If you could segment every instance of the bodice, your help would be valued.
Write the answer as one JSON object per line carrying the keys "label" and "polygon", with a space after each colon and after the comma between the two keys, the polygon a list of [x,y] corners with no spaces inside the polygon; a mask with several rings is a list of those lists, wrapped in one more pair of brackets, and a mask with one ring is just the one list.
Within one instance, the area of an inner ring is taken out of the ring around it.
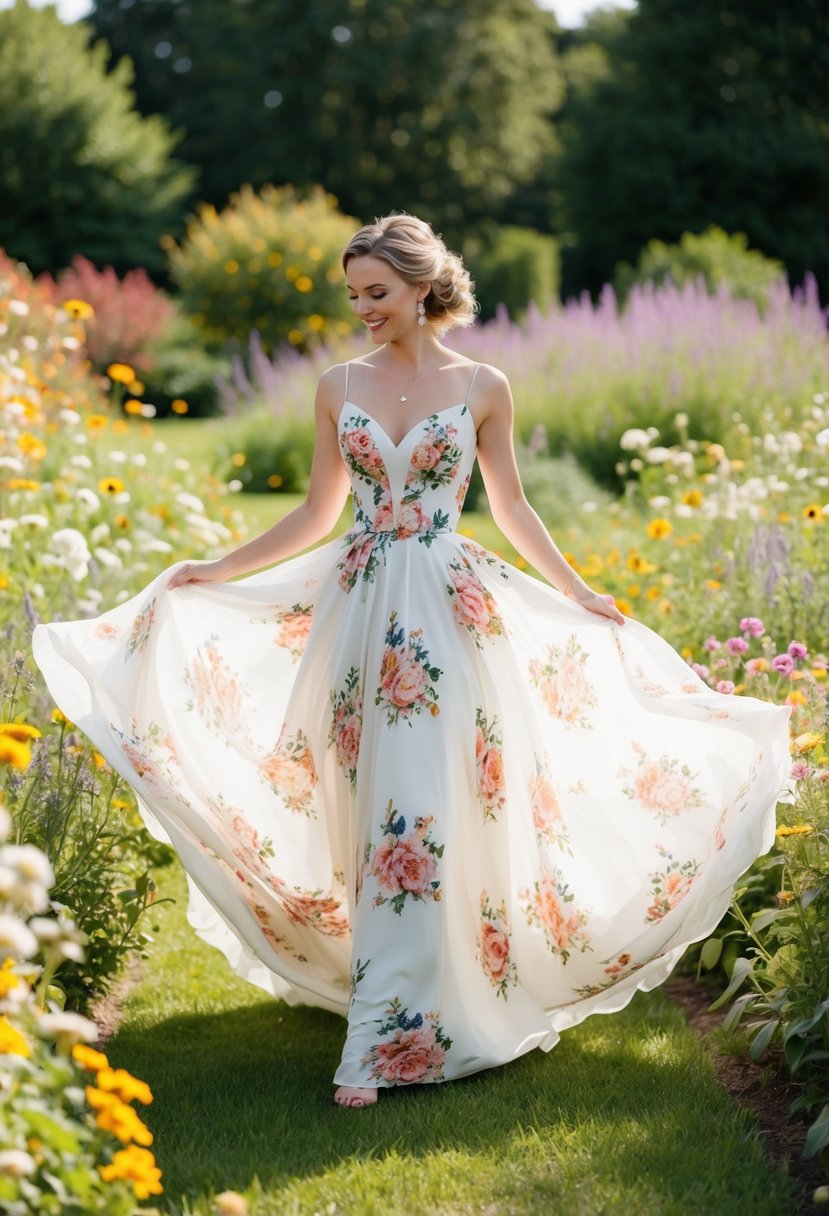
{"label": "bodice", "polygon": [[340,450],[350,476],[354,509],[354,527],[349,535],[370,532],[398,541],[415,536],[428,544],[432,534],[456,528],[468,487],[476,451],[476,430],[468,406],[463,402],[436,412],[416,423],[396,446],[379,423],[353,403],[346,401],[341,410],[338,428]]}

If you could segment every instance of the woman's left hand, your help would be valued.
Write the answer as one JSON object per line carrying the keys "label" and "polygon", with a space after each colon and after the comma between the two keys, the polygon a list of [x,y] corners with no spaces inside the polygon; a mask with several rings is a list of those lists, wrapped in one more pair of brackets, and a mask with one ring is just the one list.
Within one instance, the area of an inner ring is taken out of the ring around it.
{"label": "woman's left hand", "polygon": [[573,585],[568,596],[588,611],[598,615],[606,617],[618,624],[624,625],[625,617],[617,607],[613,596],[600,594],[594,591],[581,581]]}

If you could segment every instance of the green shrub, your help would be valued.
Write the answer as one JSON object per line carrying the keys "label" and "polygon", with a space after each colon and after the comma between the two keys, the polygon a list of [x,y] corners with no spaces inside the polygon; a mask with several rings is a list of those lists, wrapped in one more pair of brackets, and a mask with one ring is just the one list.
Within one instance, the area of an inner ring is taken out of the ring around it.
{"label": "green shrub", "polygon": [[191,314],[208,346],[244,344],[252,330],[256,330],[266,351],[285,341],[301,351],[352,331],[357,323],[346,293],[340,260],[342,252],[359,223],[336,210],[336,200],[317,186],[303,199],[290,187],[265,186],[259,195],[245,184],[221,214],[210,204],[200,204],[197,218],[191,218],[183,244],[167,241],[171,273],[180,290],[183,307]]}
{"label": "green shrub", "polygon": [[314,446],[315,430],[313,414],[287,413],[278,419],[268,406],[251,409],[237,424],[223,428],[223,437],[216,451],[213,472],[224,480],[239,479],[244,491],[255,493],[274,491],[289,493],[304,493],[307,488]]}
{"label": "green shrub", "polygon": [[751,300],[763,311],[766,306],[771,288],[786,276],[783,265],[778,261],[747,247],[747,237],[742,233],[728,234],[719,227],[711,226],[702,234],[684,233],[679,243],[670,245],[654,239],[642,250],[635,268],[624,262],[617,266],[614,284],[618,298],[624,302],[634,284],[650,282],[658,286],[669,280],[679,287],[702,276],[709,292],[713,294],[725,287],[732,297]]}
{"label": "green shrub", "polygon": [[511,318],[521,319],[532,301],[541,312],[547,312],[559,296],[560,262],[558,244],[554,238],[531,229],[511,226],[491,227],[481,235],[469,239],[464,250],[464,256],[475,283],[475,292],[481,307],[481,319],[488,319],[494,316],[499,305],[505,306]]}
{"label": "green shrub", "polygon": [[179,398],[187,403],[186,413],[192,417],[209,417],[220,413],[216,376],[228,375],[230,370],[230,358],[206,348],[198,328],[191,317],[179,312],[166,328],[164,334],[149,347],[153,363],[153,367],[142,375],[146,390],[145,395],[156,407],[156,417],[162,418],[176,412],[171,403]]}

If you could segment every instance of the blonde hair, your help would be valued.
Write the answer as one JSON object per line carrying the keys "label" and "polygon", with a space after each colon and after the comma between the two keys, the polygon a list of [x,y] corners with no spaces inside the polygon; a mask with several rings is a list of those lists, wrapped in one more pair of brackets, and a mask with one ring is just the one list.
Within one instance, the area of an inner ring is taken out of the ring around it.
{"label": "blonde hair", "polygon": [[344,271],[352,257],[371,255],[385,260],[411,286],[430,281],[431,287],[424,301],[426,316],[441,334],[454,327],[470,326],[474,321],[479,307],[474,295],[474,284],[459,255],[448,250],[440,235],[435,233],[427,222],[405,212],[393,212],[358,230],[348,243],[342,258]]}

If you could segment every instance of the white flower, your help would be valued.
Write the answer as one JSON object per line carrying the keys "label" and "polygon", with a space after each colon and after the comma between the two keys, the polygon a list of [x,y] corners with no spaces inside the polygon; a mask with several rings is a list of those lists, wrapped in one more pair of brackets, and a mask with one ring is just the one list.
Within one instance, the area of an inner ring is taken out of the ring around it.
{"label": "white flower", "polygon": [[187,459],[178,457],[173,462],[174,468],[181,471],[185,471],[191,468],[190,463]]}
{"label": "white flower", "polygon": [[35,1173],[37,1167],[34,1159],[28,1152],[18,1149],[8,1149],[0,1151],[0,1173],[13,1178],[17,1178]]}
{"label": "white flower", "polygon": [[68,463],[76,467],[88,469],[92,467],[92,461],[86,454],[81,453],[71,456]]}
{"label": "white flower", "polygon": [[83,432],[75,434],[72,438],[75,443],[82,445],[88,443],[88,436]]}
{"label": "white flower", "polygon": [[0,842],[6,840],[10,834],[12,829],[12,822],[9,814],[5,807],[0,802]]}
{"label": "white flower", "polygon": [[99,496],[88,487],[80,487],[76,493],[76,501],[91,512],[98,509],[101,505]]}
{"label": "white flower", "polygon": [[49,526],[50,522],[46,515],[35,513],[31,513],[21,515],[18,522],[22,525],[27,525],[40,528],[45,528]]}
{"label": "white flower", "polygon": [[682,412],[675,415],[675,425],[679,428],[686,428],[689,423],[689,417],[687,413]]}
{"label": "white flower", "polygon": [[648,450],[645,454],[645,459],[652,464],[659,464],[664,463],[670,460],[672,456],[670,449],[660,446]]}
{"label": "white flower", "polygon": [[57,415],[58,419],[70,426],[75,426],[79,424],[81,420],[77,411],[71,408],[62,408]]}
{"label": "white flower", "polygon": [[693,509],[689,504],[679,503],[674,509],[674,514],[679,518],[689,518],[693,516]]}
{"label": "white flower", "polygon": [[205,507],[202,499],[185,491],[181,491],[176,496],[176,501],[182,506],[189,509],[190,511],[204,513]]}
{"label": "white flower", "polygon": [[146,454],[142,452],[137,452],[132,455],[131,460],[132,464],[139,467],[144,467],[147,462]]}
{"label": "white flower", "polygon": [[0,913],[0,953],[23,959],[32,957],[37,953],[38,947],[37,939],[24,922],[16,916],[5,913]]}
{"label": "white flower", "polygon": [[[233,479],[227,483],[227,490],[233,492],[237,492],[241,490],[243,486],[242,480],[237,479]],[[619,466],[617,466],[617,473],[619,470]]]}
{"label": "white flower", "polygon": [[660,510],[669,506],[671,501],[670,498],[664,495],[659,495],[649,499],[649,506],[657,510]]}
{"label": "white flower", "polygon": [[105,522],[100,522],[92,529],[89,535],[89,542],[93,545],[97,545],[110,535],[110,525]]}
{"label": "white flower", "polygon": [[143,403],[140,411],[141,417],[150,418],[155,416],[157,411],[155,405],[148,403]]}
{"label": "white flower", "polygon": [[647,432],[641,429],[633,428],[624,432],[619,441],[620,447],[624,450],[635,450],[648,447],[650,443],[650,438]]}
{"label": "white flower", "polygon": [[0,864],[12,867],[27,881],[37,882],[48,889],[55,883],[55,876],[51,864],[46,854],[40,849],[30,844],[21,845],[4,845],[0,851]]}
{"label": "white flower", "polygon": [[0,468],[7,468],[17,473],[22,473],[24,470],[23,462],[14,457],[8,456],[0,457]]}
{"label": "white flower", "polygon": [[763,449],[766,453],[773,454],[777,454],[780,450],[776,435],[768,433],[763,438]]}
{"label": "white flower", "polygon": [[14,299],[10,299],[8,302],[8,311],[14,315],[19,316],[25,316],[29,315],[29,306],[25,301]]}
{"label": "white flower", "polygon": [[802,450],[803,444],[799,434],[793,431],[785,431],[780,436],[780,443],[784,450],[790,454],[797,454]]}
{"label": "white flower", "polygon": [[132,543],[127,537],[117,537],[113,543],[114,548],[126,554],[131,554],[133,547]]}
{"label": "white flower", "polygon": [[822,448],[829,448],[829,428],[826,428],[818,433],[815,437],[815,441],[818,446]]}
{"label": "white flower", "polygon": [[120,463],[122,464],[126,462],[128,458],[128,454],[124,451],[115,449],[109,452],[109,459],[115,463]]}
{"label": "white flower", "polygon": [[111,496],[112,501],[123,504],[131,502],[131,495],[129,491],[123,491]]}
{"label": "white flower", "polygon": [[101,546],[99,546],[93,551],[96,558],[105,566],[109,568],[121,568],[123,564],[120,557],[116,553]]}
{"label": "white flower", "polygon": [[24,335],[21,339],[21,343],[28,351],[32,352],[37,350],[39,345],[37,339],[32,335]]}
{"label": "white flower", "polygon": [[582,505],[583,512],[588,513],[594,513],[597,509],[597,504],[593,501],[585,501]]}
{"label": "white flower", "polygon": [[64,528],[53,533],[50,542],[51,547],[57,550],[62,564],[76,581],[82,580],[88,574],[88,567],[91,557],[85,538],[77,529],[69,528]]}
{"label": "white flower", "polygon": [[79,339],[71,335],[66,335],[63,340],[63,345],[66,349],[77,350],[81,344]]}
{"label": "white flower", "polygon": [[167,445],[164,441],[160,440],[155,440],[152,445],[152,451],[157,454],[161,454],[167,450]]}
{"label": "white flower", "polygon": [[78,1014],[70,1012],[57,1012],[42,1015],[38,1020],[37,1025],[38,1032],[42,1035],[66,1044],[71,1044],[81,1041],[89,1043],[97,1041],[98,1035],[98,1028],[94,1022]]}

